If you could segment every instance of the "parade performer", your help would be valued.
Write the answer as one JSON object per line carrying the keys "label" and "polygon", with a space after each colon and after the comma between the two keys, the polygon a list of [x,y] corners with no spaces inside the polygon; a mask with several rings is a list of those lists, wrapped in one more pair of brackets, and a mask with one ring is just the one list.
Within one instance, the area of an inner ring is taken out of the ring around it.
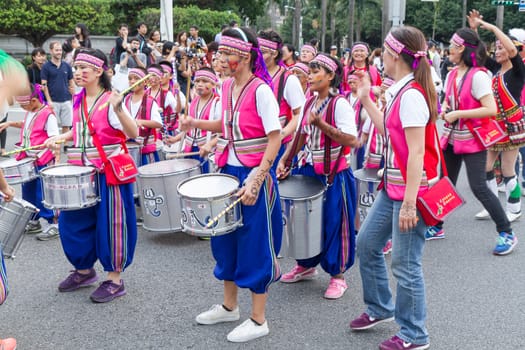
{"label": "parade performer", "polygon": [[[26,95],[20,96],[16,96],[15,99],[26,112],[26,114],[23,121],[10,121],[0,124],[0,130],[10,127],[21,128],[19,146],[25,148],[38,145],[42,145],[49,138],[59,134],[59,130],[57,120],[51,108],[43,103],[43,94],[39,85],[30,84],[30,89]],[[37,207],[39,211],[29,223],[26,232],[31,233],[41,232],[36,237],[40,240],[46,240],[58,237],[58,231],[57,218],[53,211],[43,206],[42,201],[42,183],[39,176],[34,180],[22,183],[22,198]],[[19,160],[29,157],[34,157],[36,160],[36,172],[38,173],[47,166],[53,164],[55,160],[55,154],[46,148],[41,149],[29,150],[18,153],[16,159]],[[39,218],[43,218],[49,223],[43,233]]]}
{"label": "parade performer", "polygon": [[347,100],[338,94],[338,90],[342,75],[342,67],[338,60],[324,54],[319,54],[310,63],[310,89],[318,94],[306,102],[303,112],[301,127],[280,161],[277,170],[280,178],[286,177],[291,169],[286,167],[287,160],[292,159],[305,144],[305,150],[310,153],[307,157],[308,164],[297,170],[298,174],[315,177],[327,185],[323,206],[323,245],[321,254],[311,258],[297,261],[297,265],[289,272],[282,276],[281,282],[292,283],[318,275],[315,267],[319,264],[331,277],[329,285],[324,295],[326,299],[339,299],[348,288],[344,278],[344,272],[354,264],[355,238],[354,220],[356,200],[355,183],[348,159],[349,146],[355,146],[358,142],[353,110]]}
{"label": "parade performer", "polygon": [[[176,102],[174,110],[170,107],[162,107],[163,109],[163,121],[169,135],[173,135],[178,126],[177,124],[179,116],[186,103],[186,98],[177,81],[173,78],[174,70],[173,64],[168,61],[162,61],[158,63],[164,71],[164,75],[161,79],[161,90],[160,95],[164,100],[168,100],[168,92],[169,90],[174,97]],[[165,111],[168,114],[164,114]]]}
{"label": "parade performer", "polygon": [[[130,94],[125,97],[124,102],[131,115],[135,120],[138,130],[140,143],[142,143],[141,152],[142,157],[140,165],[144,165],[159,161],[159,156],[156,147],[157,134],[156,129],[162,127],[162,119],[159,111],[159,107],[154,98],[145,92],[145,81],[135,87]],[[128,75],[129,86],[131,86],[147,75],[147,71],[143,68],[137,67],[129,70]]]}
{"label": "parade performer", "polygon": [[[498,196],[497,184],[493,169],[496,159],[501,155],[501,167],[506,196],[506,215],[511,223],[521,216],[521,192],[519,180],[514,170],[520,147],[525,146],[525,130],[523,110],[520,106],[520,96],[525,83],[525,66],[518,52],[518,47],[524,46],[520,42],[514,41],[506,35],[496,26],[484,21],[478,11],[471,10],[468,18],[471,29],[477,31],[478,27],[492,32],[496,37],[495,67],[492,82],[492,88],[498,110],[495,118],[507,135],[488,149],[486,167],[488,187]],[[484,210],[475,216],[479,219],[489,218],[488,211]],[[515,132],[509,133],[512,124],[521,126]],[[508,237],[502,237],[503,241]]]}
{"label": "parade performer", "polygon": [[237,294],[239,287],[251,289],[252,297],[251,317],[228,334],[227,339],[233,342],[244,342],[264,336],[269,333],[268,323],[265,316],[265,307],[270,284],[279,279],[280,275],[276,255],[280,248],[282,232],[282,216],[276,178],[272,166],[280,146],[280,134],[281,128],[278,117],[279,109],[271,88],[267,84],[272,81],[267,71],[254,33],[247,28],[232,28],[223,32],[219,46],[221,64],[231,78],[223,83],[221,101],[222,119],[213,121],[206,121],[187,118],[181,122],[184,131],[194,127],[222,133],[217,144],[216,162],[222,173],[236,176],[244,185],[237,194],[242,198],[243,226],[232,233],[211,238],[211,246],[216,265],[214,272],[217,279],[224,281],[224,302],[195,317],[198,324],[210,324],[235,321],[240,318]]}
{"label": "parade performer", "polygon": [[316,57],[317,53],[317,49],[313,46],[309,44],[306,44],[301,47],[300,56],[300,61],[305,64],[308,64]]}
{"label": "parade performer", "polygon": [[298,78],[302,88],[304,96],[305,96],[305,101],[311,97],[313,96],[312,92],[310,91],[308,81],[309,71],[309,67],[308,65],[301,62],[296,62],[293,66],[289,67],[289,71],[293,74]]}
{"label": "parade performer", "polygon": [[107,156],[119,150],[122,142],[129,138],[136,138],[138,134],[137,126],[126,107],[122,105],[122,97],[115,92],[110,92],[110,81],[105,72],[107,65],[106,56],[99,50],[87,49],[78,54],[74,62],[75,72],[82,90],[75,98],[74,105],[73,130],[49,139],[46,143],[49,148],[54,148],[57,141],[73,140],[74,146],[68,149],[68,162],[75,165],[88,165],[96,167],[100,171],[99,182],[100,202],[94,206],[77,210],[62,211],[59,218],[59,225],[61,229],[61,242],[66,256],[75,269],[67,278],[60,283],[58,289],[62,292],[70,292],[94,283],[98,278],[94,266],[98,258],[107,274],[107,279],[89,296],[93,302],[108,302],[127,293],[120,275],[132,262],[137,238],[136,220],[133,193],[133,184],[107,185],[106,180],[106,171],[112,170],[102,168],[103,162],[94,141],[94,137],[98,138]]}
{"label": "parade performer", "polygon": [[370,65],[369,59],[369,55],[370,51],[368,44],[363,42],[355,42],[352,46],[351,50],[351,54],[350,61],[347,66],[344,67],[344,72],[343,91],[349,91],[348,76],[356,71],[362,71],[368,73],[372,82],[373,86],[381,86],[381,75],[377,69],[374,65]]}
{"label": "parade performer", "polygon": [[300,115],[301,110],[305,102],[305,97],[300,83],[296,76],[290,73],[283,67],[278,64],[282,58],[282,40],[278,33],[272,30],[259,32],[258,40],[259,46],[269,73],[272,78],[272,88],[280,108],[279,117],[282,129],[281,134],[282,140],[282,144],[274,166],[274,170],[276,169],[278,162],[285,150],[287,145],[292,139],[295,133]]}
{"label": "parade performer", "polygon": [[[440,166],[437,130],[435,126],[437,115],[437,97],[432,81],[429,63],[426,58],[426,41],[424,35],[417,28],[406,26],[394,29],[385,37],[383,60],[385,73],[396,82],[386,92],[387,105],[384,115],[370,96],[370,79],[365,72],[355,72],[360,77],[359,90],[360,100],[379,132],[384,135],[387,144],[385,152],[385,170],[381,189],[359,232],[357,244],[364,299],[367,308],[365,312],[350,323],[350,328],[355,331],[369,329],[382,322],[396,320],[401,329],[396,335],[380,344],[381,350],[429,349],[429,336],[425,325],[426,313],[425,289],[422,267],[422,255],[424,250],[426,225],[416,208],[417,195],[424,193],[440,176]],[[382,250],[390,236],[392,239],[392,271],[397,280],[397,294],[394,302],[389,284],[389,278]]]}
{"label": "parade performer", "polygon": [[[15,95],[22,94],[28,87],[29,82],[24,67],[17,61],[0,49],[0,106],[4,106],[6,101],[14,97]],[[0,305],[5,302],[9,292],[6,270],[4,262],[3,254],[0,246]],[[8,202],[13,200],[15,193],[14,189],[8,185],[1,170],[0,171],[0,190],[3,195],[1,199]],[[4,350],[15,350],[17,346],[16,340],[13,338],[0,339],[0,347]]]}

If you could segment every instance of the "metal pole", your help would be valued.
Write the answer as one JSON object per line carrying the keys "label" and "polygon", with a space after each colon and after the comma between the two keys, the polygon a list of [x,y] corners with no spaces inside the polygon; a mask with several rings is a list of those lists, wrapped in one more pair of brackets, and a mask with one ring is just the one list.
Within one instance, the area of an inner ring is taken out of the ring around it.
{"label": "metal pole", "polygon": [[497,6],[497,13],[496,22],[496,26],[502,30],[503,30],[504,14],[504,6]]}
{"label": "metal pole", "polygon": [[466,23],[467,9],[467,0],[463,0],[462,15],[462,27],[466,27]]}

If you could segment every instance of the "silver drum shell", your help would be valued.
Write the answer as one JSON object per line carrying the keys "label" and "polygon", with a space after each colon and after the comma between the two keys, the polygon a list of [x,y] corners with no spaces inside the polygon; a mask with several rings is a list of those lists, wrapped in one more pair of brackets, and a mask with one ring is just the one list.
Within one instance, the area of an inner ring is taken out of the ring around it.
{"label": "silver drum shell", "polygon": [[353,172],[356,182],[358,205],[358,211],[360,223],[362,224],[366,218],[366,217],[374,202],[377,195],[377,189],[380,179],[377,175],[378,169],[363,168]]}
{"label": "silver drum shell", "polygon": [[191,159],[172,159],[158,162],[142,166],[138,168],[139,173],[137,179],[139,191],[139,197],[143,218],[143,228],[150,231],[167,233],[170,232],[180,231],[182,228],[180,220],[181,216],[181,210],[179,197],[175,190],[180,182],[190,177],[201,173],[199,160]]}
{"label": "silver drum shell", "polygon": [[37,178],[37,174],[35,166],[35,158],[28,157],[17,161],[13,158],[7,159],[0,161],[0,167],[8,184],[18,184],[28,182],[33,180]]}
{"label": "silver drum shell", "polygon": [[[283,234],[280,255],[297,259],[307,259],[318,255],[322,252],[323,244],[323,219],[324,187],[320,181],[312,177],[296,175],[279,183],[279,188],[283,221]],[[311,195],[306,195],[302,194],[296,195],[299,191],[293,187],[303,186],[310,189]]]}
{"label": "silver drum shell", "polygon": [[0,204],[0,242],[3,255],[7,258],[14,258],[20,246],[25,235],[25,230],[28,223],[39,210],[29,202],[18,198],[16,198],[9,202],[2,201]]}

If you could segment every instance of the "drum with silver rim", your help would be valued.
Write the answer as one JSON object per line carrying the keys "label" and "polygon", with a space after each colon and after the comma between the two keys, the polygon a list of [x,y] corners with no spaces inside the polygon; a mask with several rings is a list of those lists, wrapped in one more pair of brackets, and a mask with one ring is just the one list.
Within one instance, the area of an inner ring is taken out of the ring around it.
{"label": "drum with silver rim", "polygon": [[[185,180],[178,185],[177,192],[180,197],[180,203],[182,210],[181,224],[183,232],[196,236],[207,237],[227,234],[235,230],[242,225],[242,219],[241,206],[238,202],[234,207],[227,211],[222,212],[236,200],[235,194],[239,189],[239,181],[236,177],[225,174],[202,174],[204,175],[195,176]],[[220,214],[224,214],[214,223],[208,229],[207,224]]]}
{"label": "drum with silver rim", "polygon": [[79,166],[67,164],[62,164],[45,168],[40,172],[42,180],[43,192],[43,205],[47,208],[51,209],[70,210],[76,210],[94,206],[99,202],[98,181],[98,175],[95,167],[87,166]]}
{"label": "drum with silver rim", "polygon": [[143,228],[150,231],[161,232],[169,232],[180,231],[182,228],[180,220],[181,216],[181,210],[179,197],[175,190],[180,182],[190,177],[201,173],[199,161],[192,159],[175,159],[157,162],[139,167],[137,180],[139,187],[139,196],[141,208],[143,216]]}
{"label": "drum with silver rim", "polygon": [[218,173],[219,169],[215,161],[215,153],[209,153],[208,155],[209,173]]}
{"label": "drum with silver rim", "polygon": [[325,188],[321,181],[313,177],[300,175],[295,175],[287,178],[286,180],[280,181],[278,186],[280,195],[283,218],[283,233],[280,255],[297,259],[305,259],[313,257],[321,253],[323,244],[323,207]]}
{"label": "drum with silver rim", "polygon": [[27,224],[35,215],[39,210],[32,204],[24,200],[15,197],[11,202],[2,201],[0,204],[0,242],[3,255],[8,258],[14,258],[22,242]]}
{"label": "drum with silver rim", "polygon": [[381,179],[378,175],[378,169],[372,168],[363,168],[353,172],[356,181],[358,204],[359,220],[358,227],[364,221],[371,207],[375,200],[377,193],[377,188],[379,183]]}
{"label": "drum with silver rim", "polygon": [[[163,145],[160,153],[161,155],[161,159],[166,160],[174,158],[172,156],[178,153],[179,152],[180,142],[176,142],[176,143],[169,145],[165,144]],[[183,149],[180,151],[183,152]]]}
{"label": "drum with silver rim", "polygon": [[[130,155],[133,159],[137,168],[141,166],[142,155],[141,154],[141,144],[135,143],[129,143],[130,142],[126,143],[128,150],[128,151]],[[133,184],[133,194],[136,199],[138,196],[138,185],[136,181]]]}
{"label": "drum with silver rim", "polygon": [[8,184],[18,184],[28,182],[33,180],[37,178],[37,174],[35,166],[35,158],[30,157],[19,160],[12,158],[0,160],[0,167]]}

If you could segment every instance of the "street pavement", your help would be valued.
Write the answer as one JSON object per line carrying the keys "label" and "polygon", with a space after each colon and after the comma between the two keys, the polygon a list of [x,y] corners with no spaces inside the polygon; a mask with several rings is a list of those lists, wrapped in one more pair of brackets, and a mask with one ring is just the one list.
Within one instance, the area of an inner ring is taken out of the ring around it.
{"label": "street pavement", "polygon": [[[222,284],[213,277],[214,261],[207,241],[202,241],[182,233],[158,234],[140,229],[134,262],[123,275],[128,295],[107,304],[94,304],[88,299],[95,286],[70,293],[59,293],[56,286],[72,269],[65,258],[59,240],[40,242],[30,235],[26,236],[15,259],[6,261],[10,290],[8,300],[0,308],[0,337],[16,337],[19,350],[83,349],[281,349],[376,349],[379,343],[395,334],[398,329],[395,323],[382,324],[369,331],[351,332],[348,326],[350,320],[360,315],[364,310],[360,277],[357,263],[345,274],[349,289],[341,299],[332,302],[322,297],[330,277],[322,271],[314,280],[291,284],[275,283],[270,289],[267,313],[270,335],[246,344],[231,344],[226,339],[227,333],[249,316],[251,302],[249,290],[239,290],[241,321],[211,326],[199,326],[194,320],[197,314],[222,301]],[[496,238],[495,225],[490,221],[477,221],[474,216],[482,207],[472,196],[463,172],[457,187],[468,203],[446,221],[446,239],[427,243],[423,261],[427,291],[428,313],[427,323],[432,349],[510,349],[525,349],[525,286],[524,277],[525,237],[510,256],[496,257],[491,254]],[[524,218],[512,225],[520,240],[525,232]],[[280,262],[282,271],[287,272],[294,264],[293,259],[283,258]],[[18,130],[9,129],[8,151],[17,138]],[[103,276],[102,267],[97,263],[96,270]],[[9,118],[20,118],[13,114]]]}

